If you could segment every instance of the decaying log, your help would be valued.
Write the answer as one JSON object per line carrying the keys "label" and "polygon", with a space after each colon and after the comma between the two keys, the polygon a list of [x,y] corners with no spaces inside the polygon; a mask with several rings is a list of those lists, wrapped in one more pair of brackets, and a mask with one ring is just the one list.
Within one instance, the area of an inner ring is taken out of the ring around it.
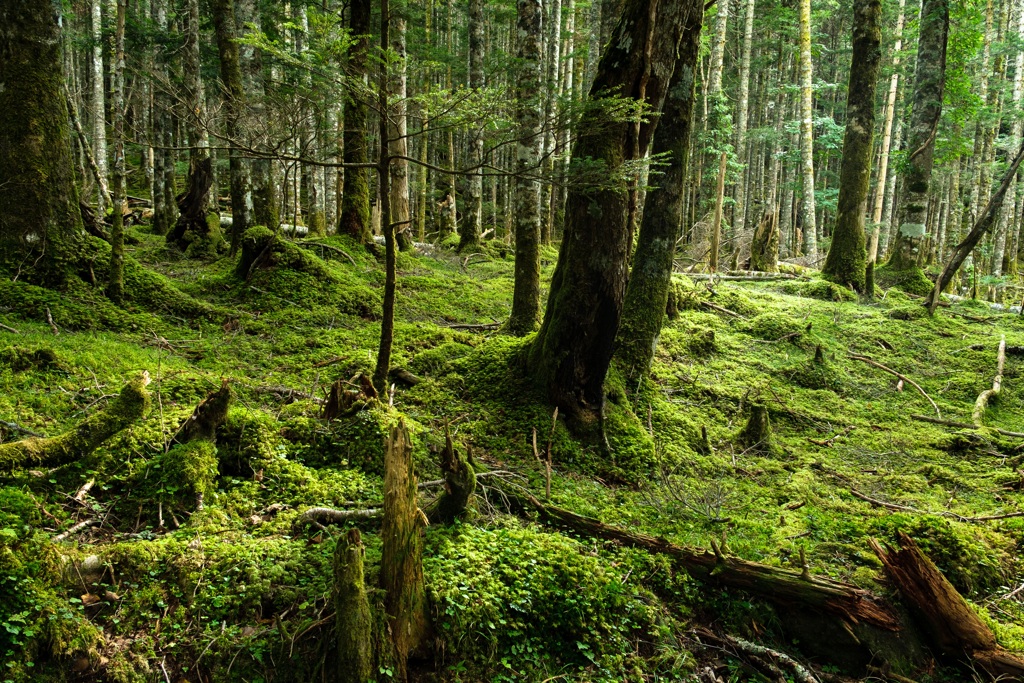
{"label": "decaying log", "polygon": [[[361,373],[347,381],[339,379],[331,387],[321,417],[328,422],[335,419],[349,417],[361,410],[376,399],[378,395],[369,378]],[[360,388],[357,390],[346,388],[353,383],[358,380]]]}
{"label": "decaying log", "polygon": [[443,491],[424,511],[430,524],[452,524],[455,520],[463,518],[472,505],[473,495],[476,488],[476,475],[474,470],[471,451],[467,448],[466,458],[459,456],[453,444],[449,427],[446,423],[445,430],[445,445],[440,455],[440,465],[444,479]]}
{"label": "decaying log", "polygon": [[140,376],[128,382],[117,397],[106,409],[87,418],[71,430],[58,436],[47,438],[33,437],[19,441],[0,445],[0,473],[22,467],[44,465],[51,467],[65,465],[88,455],[104,442],[139,419],[148,409],[150,397],[145,388],[150,382],[149,372],[143,372]]}
{"label": "decaying log", "polygon": [[404,420],[391,428],[385,451],[384,472],[384,512],[381,531],[382,551],[380,570],[380,585],[384,592],[384,606],[394,646],[398,681],[407,680],[407,659],[422,650],[429,636],[430,624],[426,598],[422,561],[424,514],[417,506],[417,485],[412,455],[412,444]]}
{"label": "decaying log", "polygon": [[175,443],[183,444],[198,440],[216,442],[216,430],[223,424],[226,419],[231,398],[231,393],[226,378],[219,389],[213,392],[197,405],[193,412],[180,426],[173,439]]}
{"label": "decaying log", "polygon": [[500,487],[505,495],[520,508],[517,512],[531,511],[537,514],[539,521],[560,528],[566,528],[586,536],[597,538],[671,557],[675,563],[696,579],[713,581],[730,588],[745,590],[774,604],[823,612],[839,618],[849,624],[866,624],[879,630],[893,632],[902,630],[896,611],[882,599],[859,587],[829,579],[761,564],[726,555],[717,544],[712,544],[715,552],[675,545],[665,539],[615,527],[552,505],[546,505],[526,491],[506,486]]}
{"label": "decaying log", "polygon": [[399,382],[410,387],[415,386],[423,380],[418,376],[404,368],[398,367],[394,367],[389,370],[389,377],[392,381]]}
{"label": "decaying log", "polygon": [[383,516],[383,511],[378,508],[374,508],[347,510],[341,510],[323,507],[312,507],[304,511],[296,520],[295,525],[299,527],[306,525],[312,525],[321,527],[331,524],[344,524],[350,522],[370,520],[380,520]]}
{"label": "decaying log", "polygon": [[334,599],[336,612],[337,662],[337,675],[335,679],[339,683],[364,683],[373,677],[372,618],[364,578],[364,549],[358,529],[350,529],[337,543],[334,558]]}
{"label": "decaying log", "polygon": [[1005,362],[1006,350],[1006,345],[1005,334],[1001,338],[997,354],[997,367],[993,382],[992,387],[980,393],[976,401],[972,415],[972,420],[975,426],[979,428],[983,427],[983,420],[984,414],[990,400],[1000,394]]}
{"label": "decaying log", "polygon": [[1024,681],[1024,659],[999,647],[993,633],[910,537],[901,532],[899,536],[899,549],[884,547],[876,541],[871,541],[872,548],[905,601],[913,607],[929,633],[933,646],[945,656],[975,665],[1001,681]]}

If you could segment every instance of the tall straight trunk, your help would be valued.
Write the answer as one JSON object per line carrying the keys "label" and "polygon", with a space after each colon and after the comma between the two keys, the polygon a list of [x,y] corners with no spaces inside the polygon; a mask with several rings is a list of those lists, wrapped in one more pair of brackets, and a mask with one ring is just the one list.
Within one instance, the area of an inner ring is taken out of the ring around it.
{"label": "tall straight trunk", "polygon": [[113,123],[114,147],[114,163],[111,193],[112,207],[112,218],[110,238],[111,251],[107,292],[108,297],[117,304],[124,299],[124,222],[123,209],[125,190],[124,110],[125,106],[124,80],[125,66],[125,22],[126,0],[117,0],[113,52],[114,70],[112,78],[112,98],[111,107]]}
{"label": "tall straight trunk", "polygon": [[864,291],[866,259],[864,226],[870,182],[875,120],[875,93],[880,60],[881,24],[881,0],[855,0],[852,44],[853,60],[851,64],[847,103],[847,120],[844,139],[837,217],[830,248],[822,272],[830,279],[860,292]]}
{"label": "tall straight trunk", "polygon": [[242,119],[245,111],[246,103],[238,45],[236,38],[234,0],[211,0],[220,64],[221,77],[224,87],[226,115],[226,132],[230,142],[230,189],[232,213],[232,223],[230,245],[230,254],[235,255],[245,230],[252,224],[253,202],[249,163],[238,148],[243,132]]}
{"label": "tall straight trunk", "polygon": [[702,14],[698,9],[700,0],[688,0],[692,5],[690,22],[684,27],[679,46],[679,55],[665,101],[662,115],[653,139],[652,154],[667,155],[668,165],[658,180],[658,185],[648,192],[629,279],[624,297],[622,316],[616,338],[615,361],[622,370],[628,386],[634,386],[648,372],[660,334],[668,298],[676,246],[681,228],[684,184],[688,169],[690,139],[692,132],[697,60],[699,52]]}
{"label": "tall straight trunk", "polygon": [[721,229],[723,217],[725,180],[728,156],[723,150],[720,155],[716,187],[714,208],[710,238],[708,265],[711,272],[717,271],[719,264],[721,237]]}
{"label": "tall straight trunk", "polygon": [[[363,79],[367,72],[370,42],[371,0],[351,0],[349,28],[352,35],[357,37],[350,51],[347,66],[348,84],[346,88],[344,117],[345,127],[343,145],[343,159],[346,164],[365,164],[369,162],[369,144],[368,140],[369,110],[363,90]],[[345,169],[341,212],[339,217],[338,232],[349,236],[361,243],[369,243],[372,239],[371,227],[369,169],[352,166]]]}
{"label": "tall straight trunk", "polygon": [[516,56],[520,63],[516,93],[516,121],[518,133],[515,184],[515,275],[512,308],[508,324],[509,333],[522,336],[536,329],[540,318],[540,279],[541,269],[539,249],[541,237],[541,220],[540,215],[541,183],[536,177],[540,169],[543,134],[543,106],[541,98],[541,65],[542,53],[541,38],[543,9],[540,0],[517,0],[517,22],[518,40]]}
{"label": "tall straight trunk", "polygon": [[[896,201],[897,173],[889,173],[885,193],[885,205],[881,222],[878,249],[878,258],[886,257],[888,253],[892,235],[895,229],[895,222],[894,218]],[[893,135],[893,150],[898,151],[904,147],[903,140],[904,116],[897,116],[895,127]],[[898,96],[897,101],[897,110],[901,109],[902,97]]]}
{"label": "tall straight trunk", "polygon": [[817,257],[817,237],[814,174],[813,125],[813,97],[810,10],[810,0],[799,0],[800,109],[801,166],[803,190],[801,208],[804,252],[813,264]]}
{"label": "tall straight trunk", "polygon": [[[91,64],[92,90],[91,106],[94,154],[100,175],[106,183],[108,172],[106,129],[105,80],[103,57],[102,8],[102,0],[91,0],[92,38],[92,60]],[[106,206],[101,188],[96,198],[101,214]]]}
{"label": "tall straight trunk", "polygon": [[734,233],[740,241],[745,239],[745,224],[747,196],[747,182],[745,178],[747,169],[747,136],[750,78],[750,70],[754,17],[756,0],[747,0],[744,22],[742,52],[739,75],[739,95],[737,107],[736,140],[736,156],[740,164],[744,165],[744,170],[740,173],[735,192],[735,201],[733,225]]}
{"label": "tall straight trunk", "polygon": [[902,45],[902,34],[905,18],[905,8],[906,0],[900,0],[892,56],[893,69],[885,106],[885,115],[882,132],[882,138],[876,184],[875,199],[872,214],[872,228],[868,246],[868,261],[873,263],[877,260],[884,201],[887,195],[887,187],[888,167],[892,138],[893,123],[895,116],[899,78],[899,68]]}
{"label": "tall straight trunk", "polygon": [[[380,224],[385,243],[385,282],[382,300],[381,330],[375,367],[372,382],[379,395],[386,395],[394,332],[394,316],[397,281],[396,231],[392,213],[392,199],[391,184],[393,159],[391,145],[387,144],[387,132],[397,113],[391,107],[392,78],[387,61],[382,60],[379,69],[377,99],[378,129],[381,133],[377,166]],[[389,0],[381,0],[380,46],[382,54],[393,47],[391,36],[392,21],[397,20],[392,16]]]}
{"label": "tall straight trunk", "polygon": [[[428,112],[425,108],[421,108],[421,122],[419,156],[420,163],[417,170],[418,181],[417,186],[418,199],[416,205],[416,233],[418,241],[422,242],[426,241],[426,229],[427,203],[430,198],[428,172],[428,154],[430,143]],[[432,42],[433,0],[427,0],[425,11],[425,47],[430,50]],[[432,74],[428,68],[423,68],[421,88],[424,96],[430,96]]]}
{"label": "tall straight trunk", "polygon": [[[545,80],[546,88],[544,136],[543,149],[544,175],[551,178],[554,168],[552,156],[555,143],[555,128],[558,111],[559,70],[561,39],[561,18],[562,0],[549,0],[547,4],[549,21],[546,33],[547,49],[547,67]],[[551,182],[545,182],[542,187],[542,241],[548,244],[553,238],[549,209],[552,194],[555,190]]]}
{"label": "tall straight trunk", "polygon": [[[320,168],[313,164],[301,163],[299,170],[299,193],[297,199],[310,234],[315,235],[323,235],[326,231],[325,215],[322,206],[322,183],[318,182]],[[320,139],[317,132],[318,113],[309,104],[309,98],[303,98],[300,104],[299,151],[301,155],[310,158],[319,157]],[[295,32],[295,50],[300,55],[308,50],[309,20],[305,3],[300,3],[298,7],[297,28]],[[302,77],[305,88],[311,88],[311,77],[305,73]]]}
{"label": "tall straight trunk", "polygon": [[3,86],[0,90],[0,179],[0,268],[11,274],[20,273],[25,280],[54,285],[61,285],[80,257],[82,223],[71,149],[67,106],[61,57],[61,5],[47,0],[0,0],[0,82]]}
{"label": "tall straight trunk", "polygon": [[[973,173],[968,220],[972,222],[976,220],[984,203],[985,186],[987,182],[985,178],[985,163],[986,153],[985,144],[988,137],[988,128],[985,124],[982,117],[978,117],[975,127],[974,150],[972,155]],[[979,79],[978,96],[983,105],[989,102],[989,87],[991,51],[993,36],[994,15],[993,0],[987,0],[985,15],[985,27],[982,37],[982,59],[978,74]]]}
{"label": "tall straight trunk", "polygon": [[[158,144],[157,155],[161,162],[153,175],[161,177],[155,184],[156,194],[153,198],[154,209],[153,230],[157,235],[166,235],[173,227],[177,218],[175,179],[174,120],[171,113],[172,105],[172,98],[162,85],[154,90],[154,107],[157,113],[154,119],[155,137]],[[154,0],[153,17],[157,29],[163,36],[168,34],[167,0]],[[156,56],[155,65],[157,79],[161,83],[170,83],[167,52],[162,52]]]}
{"label": "tall straight trunk", "polygon": [[903,172],[904,189],[899,202],[899,230],[887,266],[894,271],[919,270],[918,261],[920,246],[926,232],[926,214],[928,203],[928,194],[932,171],[936,131],[942,111],[942,101],[945,78],[946,52],[949,24],[949,11],[948,0],[924,0],[922,7],[917,61],[908,146],[911,151]]}
{"label": "tall straight trunk", "polygon": [[[482,179],[483,147],[484,143],[482,125],[470,125],[470,166],[468,200],[465,214],[460,230],[459,251],[473,250],[479,247],[480,237],[482,230],[482,204],[483,194]],[[469,90],[479,92],[484,86],[483,62],[484,48],[483,0],[469,0]]]}
{"label": "tall straight trunk", "polygon": [[[603,384],[610,362],[624,294],[632,237],[628,219],[629,200],[624,178],[613,187],[572,189],[566,201],[565,231],[542,326],[530,349],[528,361],[534,380],[547,391],[548,398],[568,415],[590,423],[603,407]],[[597,103],[609,94],[646,101],[654,115],[660,113],[674,65],[680,34],[692,18],[691,6],[681,0],[668,0],[653,7],[645,0],[629,0],[603,57],[589,97]],[[622,165],[642,158],[653,132],[653,123],[618,122],[597,127],[594,110],[582,117],[572,157],[606,164],[610,180],[622,172]]]}
{"label": "tall straight trunk", "polygon": [[605,10],[604,6],[609,4],[609,0],[591,0],[590,11],[587,24],[588,29],[587,56],[584,68],[584,89],[589,90],[595,75],[602,45],[601,36],[602,16]]}
{"label": "tall straight trunk", "polygon": [[407,129],[408,121],[407,82],[406,21],[404,1],[392,5],[391,49],[397,58],[395,75],[390,80],[392,90],[389,94],[393,102],[387,133],[388,146],[392,157],[390,189],[391,219],[394,224],[397,243],[403,252],[412,248],[409,182],[408,146]]}
{"label": "tall straight trunk", "polygon": [[[1010,275],[1017,275],[1017,232],[1015,220],[1019,181],[1019,175],[1008,189],[1005,213],[1007,220],[1004,255],[1001,264],[1001,272]],[[1015,61],[1011,112],[1019,111],[1024,91],[1024,51],[1018,48],[1014,57]],[[1013,31],[1018,41],[1024,40],[1024,0],[1014,0],[1013,5],[1013,19],[1015,23]],[[1020,147],[1024,131],[1024,125],[1019,117],[1014,117],[1011,129],[1011,148]]]}
{"label": "tall straight trunk", "polygon": [[[256,158],[249,161],[250,171],[252,205],[251,220],[253,225],[262,225],[275,230],[280,221],[276,187],[272,180],[272,160]],[[265,112],[264,78],[260,53],[256,47],[243,42],[238,47],[246,104],[249,116],[256,121],[261,121]],[[236,31],[238,35],[244,35],[250,31],[260,31],[262,23],[255,0],[235,0]]]}

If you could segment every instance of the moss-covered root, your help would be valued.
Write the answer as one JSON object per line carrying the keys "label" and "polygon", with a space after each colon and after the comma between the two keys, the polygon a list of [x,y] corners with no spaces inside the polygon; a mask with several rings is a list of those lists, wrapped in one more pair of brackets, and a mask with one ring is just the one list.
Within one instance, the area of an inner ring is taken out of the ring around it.
{"label": "moss-covered root", "polygon": [[149,372],[143,372],[140,376],[130,381],[124,386],[119,395],[108,408],[85,419],[70,431],[55,437],[45,438],[31,438],[8,444],[0,445],[0,472],[33,465],[61,466],[88,455],[104,442],[143,416],[149,407],[150,397],[145,388],[150,381]]}
{"label": "moss-covered root", "polygon": [[426,508],[425,513],[430,523],[448,525],[465,516],[473,499],[476,483],[476,474],[473,469],[471,455],[467,448],[467,458],[461,457],[454,448],[449,429],[446,425],[446,444],[440,458],[440,466],[443,474],[444,488],[441,494]]}
{"label": "moss-covered root", "polygon": [[751,408],[750,416],[747,423],[738,435],[738,442],[746,451],[764,455],[770,454],[772,447],[772,437],[768,409],[762,405],[755,404]]}
{"label": "moss-covered root", "polygon": [[339,683],[364,683],[371,679],[373,666],[372,637],[373,623],[364,578],[364,550],[359,529],[350,529],[346,535],[339,539],[334,556],[334,576],[337,646],[337,673],[335,680]]}

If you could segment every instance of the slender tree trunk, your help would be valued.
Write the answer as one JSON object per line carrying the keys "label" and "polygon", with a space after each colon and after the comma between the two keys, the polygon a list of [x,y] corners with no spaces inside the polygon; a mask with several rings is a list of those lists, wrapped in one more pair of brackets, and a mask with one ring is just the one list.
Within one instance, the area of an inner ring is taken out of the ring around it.
{"label": "slender tree trunk", "polygon": [[253,202],[249,163],[237,147],[241,142],[243,131],[242,121],[246,105],[246,99],[235,29],[234,0],[211,0],[220,64],[221,78],[225,89],[226,130],[230,143],[230,188],[232,211],[232,223],[230,245],[230,255],[235,255],[245,230],[252,224]]}
{"label": "slender tree trunk", "polygon": [[[544,137],[543,149],[544,175],[550,178],[554,169],[552,155],[554,151],[557,112],[558,80],[558,68],[560,61],[561,31],[561,16],[562,0],[549,0],[546,3],[549,22],[546,30],[547,52],[547,70],[545,79],[546,87]],[[550,181],[543,183],[541,201],[542,223],[542,240],[545,244],[550,243],[553,238],[549,210],[552,195],[555,190]]]}
{"label": "slender tree trunk", "polygon": [[[345,124],[343,158],[346,164],[365,164],[369,162],[368,138],[369,113],[362,80],[367,71],[370,44],[371,0],[351,0],[349,30],[357,39],[350,52],[347,68],[349,82],[346,91],[344,120]],[[349,236],[361,243],[368,243],[372,240],[370,207],[369,168],[349,167],[345,171],[341,213],[339,219],[338,232]]]}
{"label": "slender tree trunk", "polygon": [[924,0],[921,12],[921,22],[910,133],[908,148],[910,152],[904,173],[904,191],[900,198],[899,216],[900,226],[887,267],[895,272],[919,270],[918,261],[920,246],[926,233],[925,220],[928,202],[928,193],[931,177],[936,133],[942,110],[942,99],[944,86],[949,16],[948,0]]}
{"label": "slender tree trunk", "polygon": [[515,277],[512,308],[508,324],[509,333],[522,336],[536,329],[540,318],[540,279],[541,269],[539,249],[541,234],[540,206],[541,184],[537,178],[541,165],[543,106],[541,99],[541,62],[542,54],[541,37],[543,8],[540,0],[517,0],[518,17],[517,26],[518,35],[517,58],[521,64],[517,82],[516,111],[518,134],[515,185]]}
{"label": "slender tree trunk", "polygon": [[[478,124],[470,126],[470,163],[473,168],[470,172],[468,198],[466,212],[460,230],[459,251],[476,250],[479,246],[482,229],[482,204],[483,194],[482,179],[483,147],[484,143],[482,126]],[[484,86],[483,64],[484,48],[483,0],[469,0],[469,90],[479,92]]]}
{"label": "slender tree trunk", "polygon": [[837,217],[830,248],[822,272],[828,277],[859,292],[864,292],[866,260],[864,224],[870,183],[875,119],[875,93],[880,60],[881,24],[881,0],[855,0],[852,44],[853,60],[851,65],[847,104],[847,121],[844,140]]}
{"label": "slender tree trunk", "polygon": [[[280,221],[277,190],[273,181],[271,160],[258,158],[250,161],[252,208],[251,218],[252,224],[276,229]],[[260,53],[255,46],[242,43],[238,46],[246,103],[249,115],[255,122],[261,122],[266,112],[263,69]],[[240,36],[252,30],[260,31],[262,23],[255,0],[235,0],[236,30]]]}
{"label": "slender tree trunk", "polygon": [[[386,139],[386,132],[397,114],[390,106],[390,94],[393,88],[388,66],[386,62],[379,67],[377,106],[379,117],[379,129],[382,133],[377,169],[380,219],[381,228],[385,241],[385,283],[382,301],[381,332],[372,382],[379,395],[386,395],[394,332],[394,314],[397,283],[396,260],[396,232],[391,207],[392,194],[391,189],[392,167],[391,146]],[[381,28],[380,37],[382,54],[392,46],[390,31],[392,19],[389,0],[381,0]]]}
{"label": "slender tree trunk", "polygon": [[684,27],[679,46],[679,55],[665,101],[662,115],[654,136],[652,154],[667,155],[668,165],[658,180],[658,186],[648,192],[629,279],[624,298],[622,317],[616,339],[615,360],[623,372],[627,386],[633,386],[648,373],[658,341],[666,309],[676,247],[681,227],[684,183],[688,170],[690,139],[692,132],[697,60],[699,52],[702,14],[699,0],[687,0],[691,5],[689,23]]}
{"label": "slender tree trunk", "polygon": [[[879,237],[878,252],[878,258],[885,257],[888,253],[895,222],[894,218],[896,201],[897,173],[888,173],[885,194],[885,206],[882,218]],[[893,150],[898,151],[903,148],[903,138],[904,116],[899,116],[896,120],[895,129],[893,136]],[[898,96],[897,103],[897,110],[901,109],[902,97]]]}
{"label": "slender tree trunk", "polygon": [[714,211],[712,221],[708,265],[711,272],[717,271],[719,264],[719,257],[721,238],[721,228],[723,217],[725,180],[728,158],[727,153],[723,151],[720,155],[715,197]]}
{"label": "slender tree trunk", "polygon": [[114,155],[113,184],[111,196],[112,202],[112,218],[110,238],[111,251],[107,295],[114,303],[120,303],[124,297],[124,222],[123,209],[125,190],[124,110],[125,106],[124,80],[125,66],[125,24],[126,0],[116,0],[116,23],[114,37],[114,72],[112,78],[112,100],[111,104],[113,124],[114,146]]}
{"label": "slender tree trunk", "polygon": [[737,107],[736,142],[736,155],[739,162],[745,168],[740,173],[736,187],[733,226],[734,233],[739,241],[745,240],[745,226],[747,195],[747,133],[750,83],[750,69],[752,46],[752,38],[756,0],[746,0],[742,50],[739,77],[739,99]]}
{"label": "slender tree trunk", "polygon": [[885,106],[885,114],[876,185],[875,199],[872,214],[872,228],[868,246],[868,261],[873,263],[877,260],[884,201],[887,195],[887,187],[888,167],[892,137],[893,121],[895,116],[899,78],[899,67],[902,45],[902,34],[905,16],[905,0],[900,0],[893,50],[893,73],[890,78],[890,83]]}
{"label": "slender tree trunk", "polygon": [[[392,156],[390,189],[391,219],[394,224],[397,243],[401,250],[406,251],[412,248],[409,182],[408,146],[407,127],[408,123],[406,28],[405,4],[399,4],[397,8],[393,4],[392,15],[391,49],[397,57],[397,69],[394,77],[390,79],[392,89],[390,93],[393,103],[387,131],[388,145]],[[382,230],[386,229],[382,220]]]}
{"label": "slender tree trunk", "polygon": [[801,209],[804,251],[812,264],[817,258],[817,237],[814,174],[813,125],[813,97],[810,10],[810,0],[799,0],[800,50],[800,124],[803,194]]}
{"label": "slender tree trunk", "polygon": [[[430,141],[428,117],[431,113],[423,106],[421,110],[421,121],[419,154],[420,164],[417,170],[418,180],[417,186],[418,198],[416,206],[416,233],[418,241],[422,242],[426,241],[426,227],[427,205],[430,195],[428,173],[428,149]],[[425,43],[428,50],[432,47],[433,0],[427,0],[425,11]],[[429,96],[431,88],[431,73],[429,69],[424,69],[421,89],[425,97]]]}
{"label": "slender tree trunk", "polygon": [[[92,33],[92,114],[94,154],[101,177],[107,182],[108,168],[106,130],[105,86],[103,55],[102,11],[102,0],[92,0],[91,5]],[[97,198],[100,216],[105,208],[104,194],[100,191]]]}
{"label": "slender tree trunk", "polygon": [[[549,399],[568,415],[591,422],[603,404],[603,383],[611,358],[625,288],[627,260],[633,238],[627,221],[629,202],[625,186],[570,191],[566,204],[565,232],[542,326],[529,352],[529,365],[535,381],[547,391]],[[646,0],[629,0],[599,67],[590,97],[597,102],[608,93],[648,102],[653,113],[659,114],[676,60],[676,49],[684,26],[691,20],[690,5],[679,0],[668,0],[652,8]],[[593,113],[583,115],[572,157],[590,158],[607,166],[609,178],[615,178],[624,163],[640,159],[654,130],[651,123],[619,122],[596,127]]]}

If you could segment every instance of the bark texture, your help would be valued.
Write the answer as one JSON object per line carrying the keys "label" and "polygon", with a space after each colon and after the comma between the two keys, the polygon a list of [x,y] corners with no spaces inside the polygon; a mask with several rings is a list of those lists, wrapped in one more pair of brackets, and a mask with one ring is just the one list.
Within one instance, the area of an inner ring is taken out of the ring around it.
{"label": "bark texture", "polygon": [[836,222],[828,255],[822,273],[831,280],[860,292],[865,290],[866,245],[865,220],[870,182],[875,118],[875,94],[880,58],[881,28],[881,0],[854,0],[853,53],[847,102],[847,120],[844,141]]}
{"label": "bark texture", "polygon": [[[546,391],[550,401],[574,417],[593,418],[603,402],[603,384],[609,365],[622,307],[632,235],[627,218],[629,199],[626,178],[621,178],[623,164],[641,158],[653,132],[653,125],[593,120],[601,114],[592,108],[582,119],[572,157],[605,165],[609,184],[599,188],[575,188],[568,194],[563,238],[542,326],[528,354],[532,376]],[[660,112],[675,64],[678,40],[691,17],[689,2],[670,0],[653,5],[645,0],[629,0],[601,61],[590,96],[597,101],[611,94],[646,102],[655,114]]]}
{"label": "bark texture", "polygon": [[334,579],[337,649],[337,671],[336,682],[341,683],[365,683],[373,676],[373,624],[364,577],[364,549],[359,529],[350,529],[337,543],[334,558]]}
{"label": "bark texture", "polygon": [[[467,213],[460,227],[460,236],[459,251],[475,250],[479,245],[482,226],[483,175],[480,166],[483,162],[483,131],[479,125],[472,125],[470,129],[469,152],[470,162],[473,167],[470,173],[469,180]],[[484,45],[483,0],[469,0],[469,89],[478,92],[484,85],[483,63]]]}
{"label": "bark texture", "polygon": [[60,5],[46,0],[0,0],[0,126],[0,264],[14,271],[21,269],[38,282],[60,285],[75,260],[82,229],[77,188],[75,184],[67,110],[63,87],[60,32]]}
{"label": "bark texture", "polygon": [[[369,44],[371,1],[367,0],[353,0],[350,10],[350,31],[357,39],[351,50],[347,66],[348,82],[344,114],[345,127],[343,145],[343,161],[348,164],[366,164],[369,160],[367,129],[369,114],[362,80],[367,71]],[[371,230],[369,176],[369,168],[350,167],[345,170],[342,204],[338,228],[339,234],[347,234],[361,243],[367,243],[372,239]]]}
{"label": "bark texture", "polygon": [[817,238],[813,151],[813,96],[810,12],[811,0],[799,0],[800,122],[802,197],[801,210],[804,253],[813,259],[817,256]]}

